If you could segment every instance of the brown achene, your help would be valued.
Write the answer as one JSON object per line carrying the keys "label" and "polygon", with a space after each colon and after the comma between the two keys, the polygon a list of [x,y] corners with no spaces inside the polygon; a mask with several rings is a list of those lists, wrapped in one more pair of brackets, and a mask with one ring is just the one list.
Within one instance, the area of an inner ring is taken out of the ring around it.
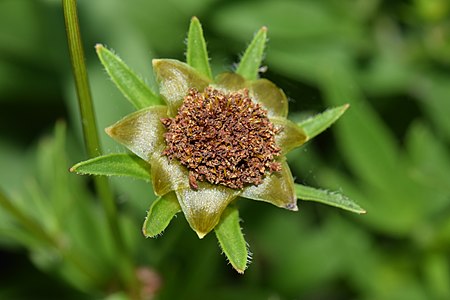
{"label": "brown achene", "polygon": [[197,181],[207,181],[213,184],[219,184],[235,189],[240,189],[249,184],[257,185],[261,183],[265,175],[281,170],[281,164],[274,159],[280,155],[280,149],[275,142],[275,136],[277,130],[267,117],[267,111],[250,99],[248,89],[227,93],[212,87],[208,87],[202,92],[191,88],[174,118],[165,118],[161,120],[168,130],[164,135],[167,146],[162,153],[171,159],[176,158],[189,169],[189,181],[191,188],[198,189]]}

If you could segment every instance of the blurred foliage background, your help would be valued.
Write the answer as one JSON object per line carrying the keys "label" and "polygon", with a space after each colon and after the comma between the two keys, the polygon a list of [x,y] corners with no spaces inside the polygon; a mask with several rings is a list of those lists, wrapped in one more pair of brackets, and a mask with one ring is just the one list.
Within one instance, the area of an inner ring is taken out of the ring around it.
{"label": "blurred foliage background", "polygon": [[[361,217],[313,203],[299,203],[300,212],[294,213],[257,202],[239,202],[244,231],[253,253],[253,261],[245,275],[238,275],[225,262],[212,235],[200,241],[182,217],[177,218],[161,237],[153,240],[142,237],[141,226],[147,209],[155,198],[148,184],[127,179],[112,180],[121,213],[121,225],[149,298],[156,292],[156,299],[444,299],[450,299],[450,5],[447,0],[330,0],[326,1],[300,0],[227,1],[223,0],[95,0],[79,0],[80,22],[99,127],[104,128],[133,110],[110,81],[95,55],[94,44],[102,43],[113,49],[154,88],[155,83],[151,69],[151,58],[183,58],[186,34],[191,15],[198,16],[203,25],[215,73],[232,68],[254,33],[263,25],[269,27],[269,42],[265,62],[268,68],[262,75],[282,87],[290,99],[290,119],[297,120],[330,107],[350,102],[351,108],[335,126],[305,146],[291,153],[289,160],[297,182],[341,191],[369,211]],[[111,251],[111,239],[88,178],[68,173],[69,166],[85,158],[65,36],[61,3],[57,0],[0,0],[0,200],[0,299],[127,299],[117,283],[116,265],[121,258]],[[101,132],[105,152],[125,151]]]}

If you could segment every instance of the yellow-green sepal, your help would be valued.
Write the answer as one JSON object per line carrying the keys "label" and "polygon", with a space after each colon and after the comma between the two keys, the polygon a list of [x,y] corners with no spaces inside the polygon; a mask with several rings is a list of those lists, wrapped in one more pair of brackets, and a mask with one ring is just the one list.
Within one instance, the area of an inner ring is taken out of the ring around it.
{"label": "yellow-green sepal", "polygon": [[246,80],[240,75],[235,73],[229,72],[224,72],[216,76],[214,86],[216,88],[229,92],[237,91],[246,87]]}
{"label": "yellow-green sepal", "polygon": [[257,79],[259,80],[252,81],[247,84],[249,91],[251,97],[253,101],[262,105],[268,112],[268,117],[279,117],[286,118],[288,114],[288,101],[286,96],[283,91],[272,82],[266,79]]}
{"label": "yellow-green sepal", "polygon": [[162,196],[174,190],[190,188],[189,181],[189,173],[186,167],[182,165],[177,159],[170,159],[166,156],[161,153],[155,153],[150,161],[152,170],[152,179],[153,189],[156,195]]}
{"label": "yellow-green sepal", "polygon": [[288,111],[288,101],[284,92],[273,83],[266,79],[258,79],[249,81],[239,74],[229,72],[225,72],[216,76],[214,86],[217,88],[230,92],[248,88],[249,92],[249,95],[254,102],[260,104],[263,108],[267,110],[269,117],[280,117],[284,118],[287,117]]}
{"label": "yellow-green sepal", "polygon": [[167,118],[167,106],[153,106],[138,111],[128,115],[121,120],[106,129],[107,134],[117,141],[122,144],[145,161],[150,162],[153,154],[161,151],[165,144],[164,138],[164,134],[166,130],[164,126],[161,122],[161,118]]}
{"label": "yellow-green sepal", "polygon": [[187,95],[190,88],[195,88],[200,91],[202,91],[210,84],[211,80],[189,65],[180,61],[172,59],[153,59],[153,69],[156,75],[156,78],[159,84],[160,92],[169,109],[168,111],[170,116],[176,115],[178,109],[182,104],[185,96]]}
{"label": "yellow-green sepal", "polygon": [[191,227],[197,234],[199,238],[203,238],[207,234],[217,225],[223,212],[230,202],[234,200],[240,193],[240,191],[231,189],[223,186],[200,182],[196,190],[189,188],[177,190],[175,191],[180,205],[187,220]]}
{"label": "yellow-green sepal", "polygon": [[270,118],[270,120],[275,126],[278,132],[275,136],[275,140],[277,145],[281,148],[281,156],[286,154],[293,149],[302,145],[306,142],[307,138],[306,134],[304,133],[303,129],[296,124],[285,118]]}
{"label": "yellow-green sepal", "polygon": [[288,165],[286,162],[281,162],[281,170],[273,173],[265,177],[262,183],[258,185],[250,185],[244,188],[241,196],[249,199],[267,202],[279,207],[285,208],[294,211],[298,211],[297,202],[297,198],[295,192],[294,181]]}

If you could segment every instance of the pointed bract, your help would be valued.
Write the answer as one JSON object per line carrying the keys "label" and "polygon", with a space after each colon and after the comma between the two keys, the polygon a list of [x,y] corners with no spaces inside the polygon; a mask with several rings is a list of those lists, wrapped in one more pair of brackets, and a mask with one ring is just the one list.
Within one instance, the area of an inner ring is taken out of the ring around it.
{"label": "pointed bract", "polygon": [[133,154],[123,153],[119,153],[115,154],[112,154],[96,157],[79,163],[70,168],[70,172],[75,172],[79,174],[97,175],[110,176],[127,176],[148,181],[151,179],[151,172],[149,164],[140,158]]}
{"label": "pointed bract", "polygon": [[204,39],[202,27],[197,17],[193,17],[190,24],[187,41],[187,45],[186,58],[187,64],[191,66],[199,72],[211,80],[212,76],[207,50],[205,39]]}
{"label": "pointed bract", "polygon": [[222,249],[232,266],[238,273],[242,274],[247,267],[249,255],[246,243],[239,224],[239,213],[237,207],[228,207],[224,212],[219,223],[215,228],[215,232],[220,245]]}
{"label": "pointed bract", "polygon": [[313,116],[297,124],[304,130],[307,136],[307,140],[309,140],[316,136],[325,130],[338,120],[349,107],[349,103],[341,106],[333,108],[328,109],[322,113]]}
{"label": "pointed bract", "polygon": [[262,27],[256,34],[248,47],[244,53],[238,66],[235,72],[248,80],[257,80],[258,76],[259,69],[261,65],[264,53],[264,51],[267,39],[267,27]]}
{"label": "pointed bract", "polygon": [[297,198],[302,200],[309,201],[313,201],[336,207],[349,211],[360,214],[365,214],[366,210],[360,207],[357,203],[345,196],[338,192],[334,192],[321,189],[318,189],[299,184],[295,184],[295,187]]}
{"label": "pointed bract", "polygon": [[133,71],[116,55],[100,44],[96,44],[96,50],[100,60],[105,68],[110,77],[118,88],[129,101],[138,109],[145,108],[154,105],[159,105],[163,104],[162,99],[153,92],[134,71]]}
{"label": "pointed bract", "polygon": [[148,212],[142,229],[143,233],[146,237],[154,237],[162,233],[169,224],[172,219],[177,213],[181,211],[181,208],[174,193],[170,193],[161,198],[156,199],[152,204]]}

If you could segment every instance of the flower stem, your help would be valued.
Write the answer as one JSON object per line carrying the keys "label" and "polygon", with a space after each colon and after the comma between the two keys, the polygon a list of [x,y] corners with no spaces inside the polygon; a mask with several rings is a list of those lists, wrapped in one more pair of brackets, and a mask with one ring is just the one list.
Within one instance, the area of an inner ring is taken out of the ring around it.
{"label": "flower stem", "polygon": [[[93,105],[85,62],[84,54],[82,45],[77,13],[76,0],[63,0],[63,6],[68,44],[78,99],[86,151],[91,158],[101,155],[101,150]],[[134,273],[134,268],[131,256],[128,252],[120,229],[117,208],[115,203],[113,194],[108,181],[105,177],[94,177],[95,185],[98,194],[109,226],[110,233],[114,240],[117,252],[117,262],[120,263],[120,273],[124,282],[131,290],[134,294],[136,291],[136,279]]]}

